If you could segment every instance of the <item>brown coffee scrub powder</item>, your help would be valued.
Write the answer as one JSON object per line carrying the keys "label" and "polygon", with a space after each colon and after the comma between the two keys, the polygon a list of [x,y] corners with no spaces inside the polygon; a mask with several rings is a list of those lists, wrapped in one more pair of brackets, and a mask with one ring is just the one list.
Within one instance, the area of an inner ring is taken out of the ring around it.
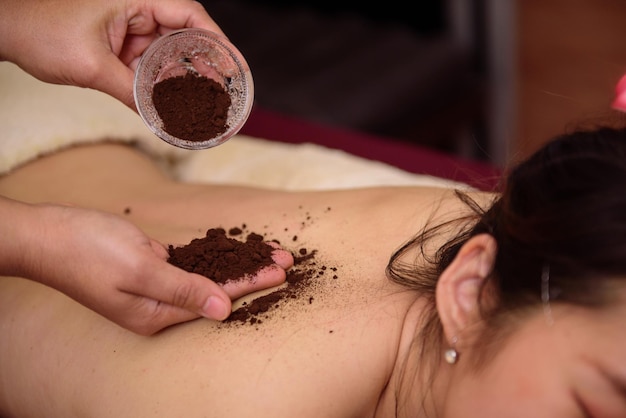
{"label": "brown coffee scrub powder", "polygon": [[[271,257],[273,248],[265,242],[260,234],[252,232],[246,234],[242,228],[235,227],[228,230],[228,237],[225,229],[221,228],[208,229],[205,237],[194,239],[188,244],[180,247],[169,246],[169,262],[187,271],[200,274],[219,283],[223,283],[229,280],[238,280],[254,274],[264,267],[273,264]],[[261,324],[267,313],[271,310],[291,301],[298,299],[309,305],[315,303],[315,297],[307,294],[308,290],[321,279],[337,279],[337,268],[318,264],[316,257],[317,251],[300,248],[291,251],[294,258],[294,266],[287,271],[286,284],[274,291],[244,304],[229,316],[223,323],[247,323],[251,325]],[[242,238],[245,234],[245,239],[237,239],[233,237]],[[291,241],[297,241],[296,236]]]}
{"label": "brown coffee scrub powder", "polygon": [[172,136],[185,140],[199,142],[206,141],[216,138],[227,130],[228,111],[231,105],[231,99],[229,93],[215,80],[189,72],[184,75],[164,79],[154,85],[152,98],[154,106],[163,123],[163,129]]}
{"label": "brown coffee scrub powder", "polygon": [[[254,233],[250,233],[243,242],[226,236],[226,231],[221,228],[208,229],[205,237],[193,239],[188,245],[175,248],[171,244],[168,248],[169,257],[168,261],[172,264],[189,272],[200,274],[218,283],[222,283],[252,275],[261,269],[274,263],[271,257],[274,248],[266,243],[261,235]],[[239,234],[240,230],[232,230],[228,232],[232,235]]]}

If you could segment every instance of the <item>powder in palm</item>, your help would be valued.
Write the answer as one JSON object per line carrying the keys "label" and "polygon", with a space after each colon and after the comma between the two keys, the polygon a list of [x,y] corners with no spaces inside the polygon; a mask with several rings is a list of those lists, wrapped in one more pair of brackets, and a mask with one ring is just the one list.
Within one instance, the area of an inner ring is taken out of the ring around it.
{"label": "powder in palm", "polygon": [[[261,268],[274,264],[271,253],[274,249],[264,241],[261,235],[254,233],[248,234],[244,242],[227,236],[224,228],[212,228],[207,231],[205,237],[193,239],[189,244],[181,247],[175,247],[171,245],[168,248],[169,257],[168,262],[187,271],[200,274],[218,283],[224,283],[230,280],[234,280],[257,273]],[[238,232],[230,230],[231,235]]]}
{"label": "powder in palm", "polygon": [[[205,237],[194,239],[187,245],[180,247],[168,246],[169,257],[168,262],[187,271],[194,272],[220,283],[224,283],[229,280],[237,280],[257,272],[262,268],[274,263],[271,257],[274,248],[263,241],[261,234],[249,232],[244,241],[228,237],[226,231],[221,228],[208,229]],[[286,286],[246,303],[230,315],[224,322],[247,323],[253,325],[261,323],[264,316],[267,312],[290,300],[306,297],[307,289],[330,270],[330,278],[337,279],[336,268],[317,264],[316,257],[317,251],[301,248],[291,253],[294,257],[294,266],[286,272]],[[245,235],[241,228],[235,227],[228,230],[230,237]],[[305,303],[312,304],[315,299],[309,295]]]}

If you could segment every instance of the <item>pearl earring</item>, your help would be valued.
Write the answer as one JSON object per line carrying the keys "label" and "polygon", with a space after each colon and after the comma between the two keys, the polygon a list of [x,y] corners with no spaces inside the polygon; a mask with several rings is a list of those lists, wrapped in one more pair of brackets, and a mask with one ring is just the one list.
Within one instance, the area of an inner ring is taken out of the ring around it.
{"label": "pearl earring", "polygon": [[444,357],[446,362],[451,365],[456,363],[458,359],[458,352],[453,348],[448,348],[444,353]]}
{"label": "pearl earring", "polygon": [[456,345],[457,341],[457,337],[456,336],[452,338],[451,345],[452,347],[446,350],[445,349],[444,356],[445,360],[447,363],[452,365],[456,363],[458,359],[458,353],[456,349],[453,347]]}

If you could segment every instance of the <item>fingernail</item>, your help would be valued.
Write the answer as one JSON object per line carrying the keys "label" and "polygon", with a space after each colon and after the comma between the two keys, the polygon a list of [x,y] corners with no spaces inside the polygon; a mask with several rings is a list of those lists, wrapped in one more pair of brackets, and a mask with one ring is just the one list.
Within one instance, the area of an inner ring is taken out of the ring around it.
{"label": "fingernail", "polygon": [[276,250],[272,252],[272,259],[277,265],[286,270],[292,267],[294,263],[293,255],[289,252],[284,250]]}
{"label": "fingernail", "polygon": [[202,316],[211,319],[219,320],[223,320],[227,318],[230,314],[230,309],[224,301],[220,298],[216,296],[209,296],[206,301],[202,309]]}

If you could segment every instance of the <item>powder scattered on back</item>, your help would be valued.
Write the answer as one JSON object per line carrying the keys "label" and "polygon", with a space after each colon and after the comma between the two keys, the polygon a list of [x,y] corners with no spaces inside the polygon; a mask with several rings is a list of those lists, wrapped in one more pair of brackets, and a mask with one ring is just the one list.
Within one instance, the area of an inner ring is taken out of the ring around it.
{"label": "powder scattered on back", "polygon": [[316,251],[307,254],[298,256],[294,254],[294,266],[288,270],[286,280],[287,286],[266,295],[257,298],[237,309],[224,322],[237,322],[248,323],[253,325],[262,323],[263,315],[269,311],[289,301],[305,297],[305,304],[312,304],[314,300],[311,296],[306,297],[308,289],[315,284],[318,279],[323,275],[322,271],[325,267],[318,267],[315,259]]}

